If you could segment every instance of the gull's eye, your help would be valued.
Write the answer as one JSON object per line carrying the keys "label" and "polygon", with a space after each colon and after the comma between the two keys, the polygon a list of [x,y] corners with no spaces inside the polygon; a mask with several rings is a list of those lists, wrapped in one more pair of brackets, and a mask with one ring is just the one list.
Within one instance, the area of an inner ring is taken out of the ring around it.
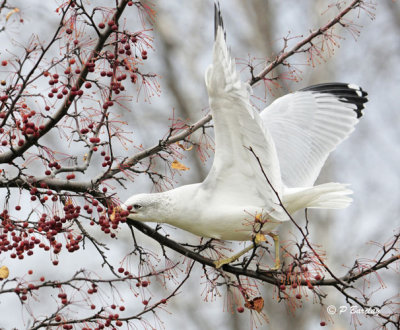
{"label": "gull's eye", "polygon": [[134,204],[133,207],[135,210],[141,209],[142,207],[142,205],[138,204]]}

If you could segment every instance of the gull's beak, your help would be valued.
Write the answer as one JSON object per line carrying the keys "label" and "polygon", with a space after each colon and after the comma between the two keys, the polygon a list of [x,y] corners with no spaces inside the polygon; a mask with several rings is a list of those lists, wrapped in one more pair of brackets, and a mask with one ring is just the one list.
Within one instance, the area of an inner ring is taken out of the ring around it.
{"label": "gull's beak", "polygon": [[[128,211],[128,208],[126,204],[123,203],[119,206],[122,210],[127,211]],[[135,212],[132,208],[129,212],[129,214],[135,214],[138,212]]]}

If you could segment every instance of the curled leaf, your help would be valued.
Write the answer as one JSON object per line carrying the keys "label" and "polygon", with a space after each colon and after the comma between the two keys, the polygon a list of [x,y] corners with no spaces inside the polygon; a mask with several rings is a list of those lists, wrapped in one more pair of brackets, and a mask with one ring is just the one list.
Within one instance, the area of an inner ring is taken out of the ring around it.
{"label": "curled leaf", "polygon": [[193,145],[189,146],[191,147],[186,148],[185,146],[178,142],[175,143],[181,148],[186,151],[189,151],[193,149]]}
{"label": "curled leaf", "polygon": [[8,13],[6,16],[6,21],[8,21],[10,17],[14,14],[19,12],[20,11],[19,8],[15,8],[13,9],[9,12]]}
{"label": "curled leaf", "polygon": [[0,279],[4,279],[8,278],[9,274],[9,270],[7,266],[4,266],[0,267]]}
{"label": "curled leaf", "polygon": [[251,300],[247,300],[245,304],[245,306],[246,308],[254,310],[260,313],[264,306],[264,299],[261,297],[257,297]]}
{"label": "curled leaf", "polygon": [[114,206],[112,214],[109,217],[109,219],[113,222],[115,222],[116,216],[116,214],[121,212],[122,210],[123,209],[119,206]]}
{"label": "curled leaf", "polygon": [[69,197],[68,196],[65,202],[65,206],[73,205],[73,202],[71,198]]}
{"label": "curled leaf", "polygon": [[191,169],[187,167],[176,160],[174,160],[171,164],[171,166],[173,169],[185,171]]}

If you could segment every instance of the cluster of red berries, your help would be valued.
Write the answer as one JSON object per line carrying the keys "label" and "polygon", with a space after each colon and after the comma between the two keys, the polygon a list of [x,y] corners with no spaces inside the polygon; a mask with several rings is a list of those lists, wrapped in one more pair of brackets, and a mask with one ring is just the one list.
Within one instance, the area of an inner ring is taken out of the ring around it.
{"label": "cluster of red berries", "polygon": [[[130,277],[128,278],[132,278],[133,277],[129,271],[124,269],[123,267],[119,267],[118,270],[118,272],[122,274],[123,273],[124,275]],[[138,283],[136,283],[137,288],[138,287]]]}
{"label": "cluster of red berries", "polygon": [[39,289],[40,288],[36,286],[31,283],[26,287],[24,289],[23,287],[19,287],[19,286],[14,289],[14,293],[16,293],[19,297],[22,302],[25,302],[28,298],[27,296],[28,292]]}
{"label": "cluster of red berries", "polygon": [[[55,161],[53,162],[49,162],[49,164],[48,165],[50,169],[53,168],[57,169],[57,170],[61,169],[61,165],[57,162]],[[51,173],[51,170],[46,170],[45,173],[45,175],[51,175],[52,171]]]}
{"label": "cluster of red berries", "polygon": [[[110,100],[106,101],[103,105],[103,109],[107,110],[108,108],[114,105],[114,102]],[[119,89],[118,91],[117,95],[119,93]]]}
{"label": "cluster of red berries", "polygon": [[92,287],[89,289],[87,291],[88,294],[92,294],[97,293],[97,285],[94,283],[91,284]]}
{"label": "cluster of red berries", "polygon": [[[17,119],[15,122],[16,124],[16,128],[21,131],[24,136],[28,137],[32,136],[36,138],[40,137],[41,132],[45,129],[45,125],[41,125],[37,126],[33,121],[29,120],[36,115],[36,112],[33,110],[28,113],[23,113],[27,106],[24,102],[21,109],[22,117],[22,121]],[[22,146],[25,142],[24,138],[17,141],[18,146]],[[12,133],[10,136],[11,140],[17,140],[17,135]],[[9,141],[4,140],[0,142],[2,146],[7,146]],[[0,119],[5,118],[6,116],[6,112],[0,112]],[[0,134],[4,133],[4,128],[0,128]]]}
{"label": "cluster of red berries", "polygon": [[70,202],[71,203],[67,203],[64,207],[65,217],[66,220],[70,220],[77,219],[79,216],[81,210],[81,206],[77,205],[75,206]]}
{"label": "cluster of red berries", "polygon": [[[29,256],[33,254],[33,249],[37,246],[48,252],[52,247],[54,254],[58,254],[61,250],[62,244],[56,241],[56,235],[63,231],[63,224],[68,221],[79,217],[80,211],[80,206],[75,206],[71,203],[70,203],[64,207],[65,217],[60,217],[56,215],[50,217],[45,213],[42,214],[37,223],[37,231],[45,234],[50,243],[50,246],[45,244],[38,237],[27,235],[34,233],[34,227],[29,227],[29,223],[26,221],[21,224],[17,224],[22,232],[18,236],[16,231],[17,225],[11,221],[7,210],[4,210],[0,215],[2,219],[3,232],[0,236],[0,253],[13,250],[14,252],[9,256],[12,258],[24,259],[24,252]],[[70,253],[74,252],[80,248],[79,244],[82,239],[81,234],[75,237],[69,233],[67,237],[68,241],[65,246]],[[33,187],[30,191],[32,195],[37,193],[37,188]],[[58,260],[54,260],[52,264],[56,265],[58,264]],[[16,206],[16,210],[20,210],[21,206]],[[8,237],[7,233],[10,233],[10,238]]]}
{"label": "cluster of red berries", "polygon": [[[115,304],[113,304],[109,307],[111,307],[111,309],[115,310],[117,307]],[[125,309],[125,307],[123,306],[119,306],[119,310],[122,311],[126,310]]]}
{"label": "cluster of red berries", "polygon": [[105,151],[102,151],[100,155],[104,157],[104,162],[102,163],[102,167],[104,167],[111,166],[112,162],[111,157],[108,155],[107,155]]}
{"label": "cluster of red berries", "polygon": [[67,294],[65,292],[61,292],[58,294],[58,298],[61,299],[61,303],[64,305],[67,305],[69,303],[67,298]]}
{"label": "cluster of red berries", "polygon": [[[30,189],[31,201],[36,201],[38,197],[40,198],[40,202],[43,204],[48,200],[49,196],[53,195],[51,199],[55,202],[56,201],[58,200],[58,196],[53,194],[52,190],[49,189],[45,192],[43,192],[39,191],[37,187],[33,187]],[[40,184],[40,188],[44,188],[42,189],[48,188],[46,183],[42,182]]]}
{"label": "cluster of red berries", "polygon": [[68,251],[68,252],[72,253],[80,249],[79,243],[80,243],[82,239],[82,235],[78,235],[75,237],[74,238],[72,234],[68,234],[67,237],[68,241],[65,246]]}
{"label": "cluster of red berries", "polygon": [[121,92],[125,90],[125,88],[121,83],[120,81],[125,80],[127,76],[125,75],[127,74],[123,74],[115,78],[118,80],[116,81],[111,83],[111,88],[115,94],[119,94]]}
{"label": "cluster of red berries", "polygon": [[[4,210],[0,215],[2,222],[3,232],[0,236],[0,253],[14,250],[15,252],[11,253],[10,257],[13,258],[24,259],[24,253],[26,252],[27,255],[32,255],[35,245],[42,243],[39,239],[33,236],[29,237],[28,233],[33,233],[33,228],[29,228],[27,232],[23,230],[29,226],[29,222],[23,222],[22,224],[18,224],[19,228],[22,232],[18,235],[16,229],[17,229],[17,225],[11,221],[7,210]],[[8,233],[11,233],[9,238]]]}
{"label": "cluster of red berries", "polygon": [[[56,95],[58,99],[61,99],[69,93],[68,88],[63,84],[60,85],[62,86],[56,87],[59,82],[59,75],[56,73],[52,75],[48,72],[47,71],[43,73],[45,77],[50,77],[48,84],[53,87],[52,88],[48,95],[49,98],[53,98]],[[50,110],[49,106],[45,107],[46,111]]]}
{"label": "cluster of red berries", "polygon": [[[111,232],[111,229],[115,229],[114,230],[118,228],[119,223],[124,223],[126,222],[126,218],[129,214],[129,212],[127,211],[119,210],[115,210],[115,213],[113,209],[109,210],[107,212],[113,216],[108,217],[105,215],[101,215],[99,218],[99,222],[98,222],[100,226],[102,231],[106,234],[110,234],[111,238],[115,238],[115,233]],[[94,224],[93,222],[90,224]],[[104,192],[104,187],[103,190]]]}

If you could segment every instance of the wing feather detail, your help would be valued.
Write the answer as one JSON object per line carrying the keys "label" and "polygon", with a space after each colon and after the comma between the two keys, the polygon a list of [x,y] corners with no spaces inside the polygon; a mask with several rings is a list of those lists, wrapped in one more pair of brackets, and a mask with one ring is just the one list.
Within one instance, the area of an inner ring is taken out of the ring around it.
{"label": "wing feather detail", "polygon": [[321,169],[330,153],[344,140],[350,135],[362,114],[367,93],[357,86],[340,83],[330,83],[311,86],[297,92],[285,95],[275,101],[260,114],[261,118],[271,134],[277,149],[283,183],[288,187],[308,187],[313,185],[319,174]]}
{"label": "wing feather detail", "polygon": [[278,158],[272,138],[260,117],[250,103],[250,90],[249,85],[241,81],[235,67],[235,61],[231,58],[225,42],[225,36],[219,15],[216,15],[219,22],[217,29],[213,51],[213,61],[206,73],[206,84],[210,100],[211,111],[213,118],[216,148],[214,161],[209,174],[203,184],[205,189],[219,190],[219,197],[229,193],[231,201],[235,202],[257,204],[266,206],[266,210],[277,219],[286,219],[286,215],[280,207],[275,194],[267,182],[255,157],[248,149],[252,148],[260,160],[262,167],[276,191],[281,195],[282,189]]}

